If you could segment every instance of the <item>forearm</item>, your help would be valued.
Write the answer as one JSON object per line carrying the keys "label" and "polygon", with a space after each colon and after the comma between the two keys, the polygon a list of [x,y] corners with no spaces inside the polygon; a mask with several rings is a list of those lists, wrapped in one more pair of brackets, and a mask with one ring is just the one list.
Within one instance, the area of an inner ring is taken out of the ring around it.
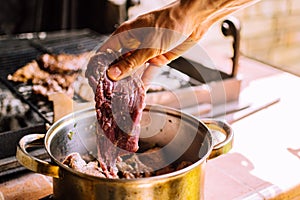
{"label": "forearm", "polygon": [[212,20],[214,21],[238,10],[253,4],[259,1],[260,0],[179,0],[179,5],[181,10],[182,9],[184,13],[192,18],[202,23],[204,19],[208,20]]}
{"label": "forearm", "polygon": [[181,6],[186,8],[193,12],[195,12],[208,9],[209,10],[215,10],[212,12],[223,9],[239,9],[245,6],[246,6],[250,5],[259,1],[260,0],[179,0]]}
{"label": "forearm", "polygon": [[254,3],[260,0],[179,0],[175,2],[172,8],[173,18],[176,18],[179,22],[183,18],[187,21],[181,24],[186,27],[183,27],[182,30],[193,30],[188,36],[187,40],[176,48],[164,55],[170,60],[173,60],[187,50],[197,42],[207,31],[214,23],[218,21],[237,10],[241,9]]}
{"label": "forearm", "polygon": [[[133,53],[111,66],[107,73],[112,80],[119,80],[133,73],[134,69],[140,67],[146,62],[156,65],[163,65],[183,54],[187,50],[197,43],[201,38],[213,24],[222,18],[259,0],[176,0],[170,4],[161,8],[139,16],[132,20],[122,24],[113,34],[109,41],[106,41],[106,45],[102,45],[102,49],[112,46],[118,50],[120,49],[115,47],[125,47],[134,51]],[[133,47],[131,43],[139,45]],[[126,46],[128,41],[130,41],[130,45]],[[139,32],[139,30],[146,30],[146,31]],[[133,29],[138,31],[128,31]],[[170,31],[160,31],[165,29]]]}

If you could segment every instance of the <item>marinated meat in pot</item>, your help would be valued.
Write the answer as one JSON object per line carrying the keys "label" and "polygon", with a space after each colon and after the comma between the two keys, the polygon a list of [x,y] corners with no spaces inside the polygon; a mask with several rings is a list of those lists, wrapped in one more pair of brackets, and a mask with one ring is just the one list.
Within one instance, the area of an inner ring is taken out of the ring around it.
{"label": "marinated meat in pot", "polygon": [[[140,132],[140,121],[143,110],[145,106],[145,90],[142,83],[136,78],[132,76],[117,82],[110,80],[106,75],[106,71],[109,65],[119,58],[116,52],[108,51],[104,53],[98,53],[93,57],[92,57],[87,69],[86,74],[89,80],[90,85],[94,88],[95,94],[96,109],[98,124],[98,157],[102,168],[111,172],[116,171],[116,158],[123,151],[134,152],[138,150],[138,140]],[[98,77],[98,84],[94,83]]]}
{"label": "marinated meat in pot", "polygon": [[[160,149],[159,147],[155,147],[148,150],[139,155],[134,153],[121,156],[119,156],[116,162],[116,171],[114,176],[106,172],[103,168],[99,166],[99,161],[86,161],[77,153],[72,153],[64,159],[63,164],[64,164],[73,169],[82,173],[103,178],[114,178],[125,179],[142,178],[161,175],[173,172],[184,168],[191,165],[193,163],[189,161],[183,161],[176,163],[172,163],[158,170],[154,170],[156,164],[160,165],[160,163],[167,163],[163,156],[158,158],[154,158],[151,156],[151,152],[159,151]],[[142,157],[146,157],[149,159],[142,159]]]}
{"label": "marinated meat in pot", "polygon": [[106,177],[101,169],[100,167],[99,169],[98,163],[99,162],[95,161],[87,163],[82,159],[79,153],[72,153],[66,157],[62,163],[77,171],[90,175],[101,177],[105,178]]}

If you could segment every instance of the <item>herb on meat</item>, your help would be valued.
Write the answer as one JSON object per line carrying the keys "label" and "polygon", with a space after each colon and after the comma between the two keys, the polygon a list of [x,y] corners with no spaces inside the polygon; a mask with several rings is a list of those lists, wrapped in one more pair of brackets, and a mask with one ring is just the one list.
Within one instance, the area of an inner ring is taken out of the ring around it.
{"label": "herb on meat", "polygon": [[69,131],[69,133],[67,135],[70,141],[71,139],[72,141],[72,138],[75,132],[71,131]]}

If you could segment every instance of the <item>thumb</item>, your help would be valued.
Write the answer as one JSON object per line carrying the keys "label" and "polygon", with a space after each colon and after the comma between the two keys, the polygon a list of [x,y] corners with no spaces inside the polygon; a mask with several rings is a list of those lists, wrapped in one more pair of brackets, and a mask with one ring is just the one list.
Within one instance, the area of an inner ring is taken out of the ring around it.
{"label": "thumb", "polygon": [[124,57],[120,60],[112,65],[111,65],[107,71],[108,76],[111,80],[116,81],[120,80],[129,76],[138,70],[145,63],[150,59],[160,54],[160,50],[147,48],[148,49],[140,49],[136,50],[132,53],[131,54]]}

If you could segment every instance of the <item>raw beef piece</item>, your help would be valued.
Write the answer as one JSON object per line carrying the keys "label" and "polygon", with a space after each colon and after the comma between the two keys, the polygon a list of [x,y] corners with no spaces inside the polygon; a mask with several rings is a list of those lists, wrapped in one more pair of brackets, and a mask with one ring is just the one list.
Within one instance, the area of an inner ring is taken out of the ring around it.
{"label": "raw beef piece", "polygon": [[103,74],[103,77],[100,78],[96,91],[95,97],[96,105],[97,118],[100,125],[102,129],[104,134],[110,139],[110,141],[120,148],[128,151],[133,152],[137,151],[138,147],[138,140],[140,129],[139,123],[144,106],[145,92],[143,87],[136,81],[130,77],[124,81],[114,82],[107,78],[106,74]]}
{"label": "raw beef piece", "polygon": [[[140,131],[140,121],[143,109],[145,105],[145,90],[142,83],[138,77],[132,76],[122,80],[115,82],[109,79],[106,74],[106,71],[109,65],[119,58],[116,53],[110,51],[105,53],[98,53],[90,60],[86,74],[89,80],[89,82],[95,92],[96,111],[98,123],[97,134],[98,155],[101,167],[111,172],[114,171],[116,160],[121,151],[137,152],[138,148],[138,142]],[[98,77],[98,82],[96,85],[95,81]]]}

